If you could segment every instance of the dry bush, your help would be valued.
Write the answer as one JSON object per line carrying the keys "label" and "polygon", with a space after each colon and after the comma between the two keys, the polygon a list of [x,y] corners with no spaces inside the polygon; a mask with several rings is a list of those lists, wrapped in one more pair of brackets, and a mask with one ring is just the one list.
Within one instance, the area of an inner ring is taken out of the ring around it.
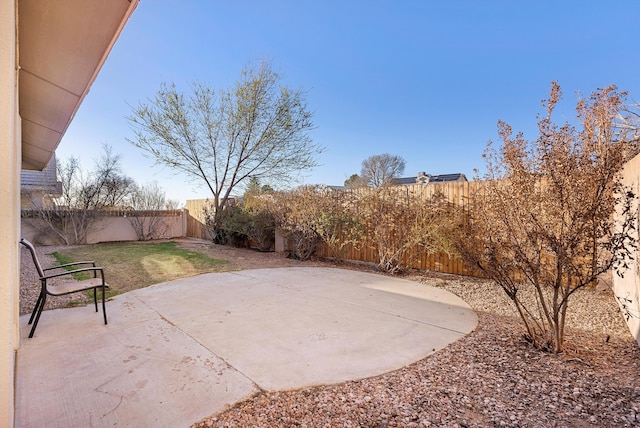
{"label": "dry bush", "polygon": [[345,251],[352,247],[357,248],[364,237],[364,227],[361,220],[357,214],[357,205],[358,201],[357,196],[354,192],[346,191],[328,191],[320,192],[317,202],[320,208],[319,216],[316,220],[316,231],[328,249],[331,256],[335,259],[344,259]]}
{"label": "dry bush", "polygon": [[321,243],[326,244],[331,254],[336,258],[341,258],[349,245],[355,245],[360,240],[362,233],[362,228],[358,220],[353,214],[355,198],[350,192],[335,191],[323,186],[303,186],[292,191],[270,194],[269,199],[262,197],[263,202],[268,200],[277,225],[288,239],[292,246],[291,251],[291,256],[297,259],[306,260],[315,252]]}
{"label": "dry bush", "polygon": [[[638,213],[630,208],[635,196],[620,184],[619,172],[635,142],[631,128],[620,126],[625,111],[624,96],[613,87],[595,91],[589,99],[579,101],[577,107],[581,130],[569,124],[556,125],[551,117],[561,96],[560,88],[554,82],[546,106],[546,115],[538,122],[539,136],[535,141],[526,141],[521,133],[513,136],[510,126],[500,121],[498,130],[503,144],[498,151],[489,144],[485,153],[486,165],[485,186],[474,198],[464,238],[458,241],[458,249],[469,266],[477,268],[503,288],[515,306],[526,328],[526,336],[536,347],[557,353],[563,350],[565,318],[570,296],[581,288],[594,283],[599,275],[613,268],[623,267],[637,244],[632,234]],[[617,224],[613,213],[617,205],[622,213]],[[535,295],[535,301],[523,299],[523,295]]]}
{"label": "dry bush", "polygon": [[392,273],[397,273],[405,267],[411,266],[424,255],[440,252],[451,254],[454,247],[451,239],[457,229],[458,221],[456,213],[446,201],[442,194],[436,194],[425,201],[405,187],[397,186],[385,186],[378,188],[359,191],[357,214],[363,226],[362,244],[374,249],[378,255],[378,266],[381,270]]}
{"label": "dry bush", "polygon": [[290,256],[300,260],[308,260],[316,249],[321,239],[318,230],[318,220],[322,215],[322,206],[318,203],[322,194],[322,189],[317,186],[303,186],[292,191],[286,192],[274,193],[271,203],[276,223],[293,246]]}
{"label": "dry bush", "polygon": [[440,193],[424,201],[404,187],[386,187],[338,191],[319,186],[303,186],[293,191],[271,194],[269,202],[277,224],[291,243],[291,257],[306,261],[323,242],[334,259],[343,259],[346,249],[366,247],[373,248],[379,256],[378,268],[391,273],[396,273],[413,264],[425,254],[444,252],[450,254],[455,250],[452,239],[459,227],[459,218],[456,212]]}
{"label": "dry bush", "polygon": [[272,198],[269,193],[258,193],[246,195],[242,208],[247,214],[249,219],[245,229],[245,233],[250,242],[260,251],[268,251],[272,249],[275,239],[275,218],[271,207],[263,201],[268,201]]}

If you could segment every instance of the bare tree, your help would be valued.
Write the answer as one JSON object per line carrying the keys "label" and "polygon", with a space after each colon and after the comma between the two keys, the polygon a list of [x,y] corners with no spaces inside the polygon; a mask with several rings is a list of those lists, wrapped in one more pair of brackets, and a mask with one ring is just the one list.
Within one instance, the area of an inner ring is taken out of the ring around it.
{"label": "bare tree", "polygon": [[122,173],[121,164],[121,155],[114,154],[110,145],[103,145],[103,151],[99,159],[95,161],[95,167],[89,176],[89,180],[84,180],[84,193],[81,192],[86,200],[82,201],[87,209],[94,206],[99,209],[121,207],[136,187],[135,181]]}
{"label": "bare tree", "polygon": [[[623,268],[637,246],[633,232],[638,212],[630,207],[635,196],[630,190],[622,187],[619,174],[634,139],[633,130],[625,126],[625,93],[618,93],[614,86],[595,91],[589,99],[581,99],[576,106],[581,130],[569,124],[556,125],[552,120],[552,115],[561,95],[560,87],[554,81],[546,105],[546,114],[538,122],[539,136],[534,142],[525,140],[522,134],[513,135],[510,126],[500,121],[499,132],[503,145],[498,151],[490,143],[485,154],[487,170],[484,188],[476,196],[469,215],[467,232],[459,242],[460,253],[471,267],[478,268],[501,287],[512,301],[526,328],[526,336],[536,347],[556,353],[563,351],[565,320],[570,297],[578,290],[597,281],[598,276],[611,269]],[[616,220],[613,215],[616,204],[623,214]]]}
{"label": "bare tree", "polygon": [[192,179],[207,185],[213,196],[213,210],[218,213],[238,185],[251,178],[267,183],[287,184],[295,180],[300,172],[317,166],[315,156],[322,151],[321,147],[313,143],[308,133],[313,128],[312,113],[307,108],[305,91],[293,90],[280,84],[281,76],[273,71],[269,62],[263,61],[254,66],[245,68],[240,78],[231,89],[217,91],[202,84],[195,84],[191,94],[186,95],[179,91],[174,84],[163,84],[154,99],[139,104],[128,118],[137,137],[129,142],[148,153],[157,163],[187,174]]}
{"label": "bare tree", "polygon": [[120,156],[113,154],[111,148],[105,144],[101,157],[95,161],[94,169],[88,172],[83,171],[80,164],[76,158],[71,158],[66,161],[59,161],[57,165],[58,177],[62,185],[62,195],[52,199],[51,206],[44,208],[38,208],[35,217],[45,221],[43,226],[34,219],[34,226],[41,229],[43,233],[51,233],[66,244],[85,243],[89,229],[95,225],[95,221],[103,210],[123,203],[132,189],[134,184],[133,180],[121,173]]}
{"label": "bare tree", "polygon": [[160,237],[165,233],[168,227],[164,216],[160,215],[159,211],[167,209],[167,202],[165,193],[158,185],[156,181],[139,187],[131,194],[130,199],[131,207],[137,212],[127,217],[129,221],[136,233],[138,240],[144,241]]}
{"label": "bare tree", "polygon": [[406,162],[402,157],[385,153],[386,154],[375,155],[371,156],[363,161],[361,166],[360,179],[369,186],[374,187],[380,187],[391,183],[392,179],[396,178],[404,173],[405,166]]}

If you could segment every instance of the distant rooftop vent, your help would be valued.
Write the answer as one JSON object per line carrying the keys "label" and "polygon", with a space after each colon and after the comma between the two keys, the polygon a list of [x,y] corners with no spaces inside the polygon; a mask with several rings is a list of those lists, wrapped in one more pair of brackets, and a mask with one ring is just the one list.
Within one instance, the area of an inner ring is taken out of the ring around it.
{"label": "distant rooftop vent", "polygon": [[423,171],[421,171],[417,173],[417,176],[415,180],[415,183],[420,184],[428,184],[430,181],[431,176],[427,174]]}

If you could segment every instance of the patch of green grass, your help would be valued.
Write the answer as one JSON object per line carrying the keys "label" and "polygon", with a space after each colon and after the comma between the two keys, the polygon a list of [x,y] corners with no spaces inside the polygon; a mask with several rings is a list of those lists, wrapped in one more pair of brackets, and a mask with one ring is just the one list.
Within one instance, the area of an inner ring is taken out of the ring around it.
{"label": "patch of green grass", "polygon": [[[55,252],[50,254],[56,259],[57,263],[56,265],[62,265],[75,262],[73,259],[59,252]],[[81,272],[70,275],[75,279],[79,281],[89,279],[92,275],[88,272]],[[81,266],[75,265],[77,266],[69,266],[65,267],[65,270],[70,271],[86,267],[90,267],[90,265],[79,265]]]}
{"label": "patch of green grass", "polygon": [[[105,292],[105,297],[107,300],[116,295],[121,293],[117,290],[116,290],[110,286]],[[93,290],[87,290],[86,293],[87,297],[91,300],[93,300],[94,293]],[[75,302],[73,301],[69,304],[74,305],[72,304],[80,305],[84,303],[82,302]],[[98,300],[102,299],[101,298],[101,291],[98,291]]]}
{"label": "patch of green grass", "polygon": [[[110,288],[107,295],[110,296],[148,286],[153,284],[206,273],[224,271],[228,270],[226,260],[213,259],[204,254],[180,248],[176,242],[172,241],[164,242],[125,242],[92,244],[61,250],[53,255],[60,264],[76,261],[94,260],[97,266],[104,268],[105,279]],[[92,292],[88,295],[93,298]]]}

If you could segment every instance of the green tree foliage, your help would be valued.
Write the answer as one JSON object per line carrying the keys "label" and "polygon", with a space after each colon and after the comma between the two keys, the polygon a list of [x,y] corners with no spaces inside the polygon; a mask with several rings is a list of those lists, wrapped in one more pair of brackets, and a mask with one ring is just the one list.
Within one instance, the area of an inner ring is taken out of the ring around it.
{"label": "green tree foliage", "polygon": [[[220,243],[239,247],[243,247],[247,245],[249,226],[252,219],[249,213],[243,208],[242,204],[233,204],[225,207],[217,216],[218,227],[222,237],[216,241]],[[213,216],[209,221],[213,227]]]}
{"label": "green tree foliage", "polygon": [[243,204],[243,208],[250,215],[249,223],[246,230],[246,234],[251,245],[255,248],[261,251],[269,251],[273,249],[275,238],[275,219],[273,211],[269,205],[265,201],[272,201],[271,192],[262,185],[260,194],[250,195],[247,196]]}
{"label": "green tree foliage", "polygon": [[[553,83],[548,100],[544,104],[547,113],[538,122],[539,136],[535,141],[527,141],[521,133],[514,136],[509,125],[500,121],[498,129],[503,145],[497,150],[489,143],[485,155],[486,162],[485,187],[474,198],[465,236],[458,241],[458,249],[468,265],[481,270],[504,290],[515,306],[526,328],[526,336],[536,347],[556,353],[563,351],[565,321],[570,298],[575,292],[595,282],[602,273],[624,267],[637,245],[633,233],[637,212],[630,208],[634,195],[620,184],[620,170],[637,143],[632,134],[633,128],[628,126],[632,118],[626,110],[625,95],[610,87],[596,91],[587,99],[581,99],[576,106],[581,127],[577,128],[567,123],[558,125],[551,118],[562,95],[559,86]],[[613,217],[616,204],[621,210],[622,216]]]}
{"label": "green tree foliage", "polygon": [[245,191],[245,196],[257,194],[261,192],[261,188],[260,183],[258,179],[254,177],[251,177]]}
{"label": "green tree foliage", "polygon": [[[218,240],[220,243],[243,247],[249,247],[264,251],[269,251],[273,249],[275,238],[275,221],[271,203],[272,198],[270,194],[263,192],[246,194],[242,201],[227,205],[217,217],[219,225],[217,230],[220,235]],[[209,231],[213,233],[213,214],[209,211],[206,220]]]}
{"label": "green tree foliage", "polygon": [[344,185],[346,187],[350,189],[354,189],[363,187],[367,187],[367,183],[357,174],[352,174],[349,178],[345,180]]}
{"label": "green tree foliage", "polygon": [[255,177],[251,177],[246,187],[245,196],[249,196],[254,195],[261,193],[275,191],[269,184],[261,185],[259,180]]}
{"label": "green tree foliage", "polygon": [[130,142],[146,152],[160,164],[184,173],[192,179],[207,186],[213,197],[213,211],[218,214],[238,185],[252,178],[268,183],[276,183],[281,186],[296,180],[300,173],[316,166],[315,156],[323,150],[312,142],[309,132],[313,127],[312,113],[307,106],[304,90],[294,90],[281,84],[281,76],[273,71],[269,62],[263,61],[252,67],[246,67],[237,82],[229,89],[216,90],[203,84],[194,84],[190,94],[183,93],[173,84],[164,83],[154,98],[138,105],[128,118],[136,135]]}

